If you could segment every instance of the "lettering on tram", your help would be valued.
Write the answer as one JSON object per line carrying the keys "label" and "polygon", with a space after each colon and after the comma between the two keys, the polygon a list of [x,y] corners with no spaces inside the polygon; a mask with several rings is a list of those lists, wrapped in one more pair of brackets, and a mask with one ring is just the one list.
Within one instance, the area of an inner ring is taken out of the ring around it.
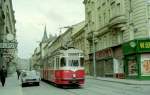
{"label": "lettering on tram", "polygon": [[41,78],[44,80],[52,82],[57,85],[68,85],[75,84],[79,86],[83,86],[84,84],[85,77],[84,66],[83,68],[84,62],[84,55],[83,51],[82,51],[78,49],[72,48],[68,48],[70,49],[62,49],[56,50],[50,54],[49,55],[47,59],[48,59],[47,63],[44,63],[44,65],[41,69]]}

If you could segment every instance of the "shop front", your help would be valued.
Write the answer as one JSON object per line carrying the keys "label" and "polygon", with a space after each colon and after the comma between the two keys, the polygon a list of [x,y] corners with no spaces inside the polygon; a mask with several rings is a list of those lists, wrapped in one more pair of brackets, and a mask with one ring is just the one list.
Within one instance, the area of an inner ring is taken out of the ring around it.
{"label": "shop front", "polygon": [[149,80],[150,78],[150,40],[148,39],[139,39],[137,40],[133,40],[123,44],[122,46],[123,50],[124,58],[124,66],[125,74],[126,78],[138,79],[145,80]]}
{"label": "shop front", "polygon": [[[95,53],[96,57],[95,62],[96,60],[96,69],[95,67],[96,71],[96,76],[103,77],[113,77],[113,72],[114,74],[113,69],[113,52],[111,48],[108,48],[100,51],[98,51]],[[91,65],[90,63],[90,71],[91,73],[89,74],[93,75],[94,68],[93,65],[93,54],[90,54],[89,56]]]}
{"label": "shop front", "polygon": [[114,69],[113,67],[114,71],[114,77],[117,78],[121,79],[124,78],[124,72],[123,68],[124,70],[123,65],[123,53],[121,45],[117,45],[119,46],[112,47],[113,51],[113,63],[114,67],[113,65]]}

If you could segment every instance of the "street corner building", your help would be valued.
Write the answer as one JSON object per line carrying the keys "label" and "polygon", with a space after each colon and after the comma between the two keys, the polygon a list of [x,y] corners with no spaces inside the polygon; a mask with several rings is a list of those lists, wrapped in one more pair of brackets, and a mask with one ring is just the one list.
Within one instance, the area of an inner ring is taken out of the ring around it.
{"label": "street corner building", "polygon": [[128,78],[135,78],[149,80],[150,78],[150,40],[148,39],[139,39],[137,40],[133,40],[123,44],[122,46],[124,54],[125,73],[126,74]]}
{"label": "street corner building", "polygon": [[150,1],[148,0],[84,0],[83,3],[85,6],[85,19],[87,38],[89,42],[90,51],[89,55],[90,65],[89,67],[90,75],[92,75],[96,74],[96,76],[101,77],[109,77],[122,78],[143,79],[150,79],[150,26]]}
{"label": "street corner building", "polygon": [[14,71],[16,63],[17,63],[17,47],[16,32],[15,25],[16,21],[15,19],[14,12],[12,4],[12,0],[0,0],[0,66],[4,65],[7,69],[9,74],[10,73],[13,71]]}

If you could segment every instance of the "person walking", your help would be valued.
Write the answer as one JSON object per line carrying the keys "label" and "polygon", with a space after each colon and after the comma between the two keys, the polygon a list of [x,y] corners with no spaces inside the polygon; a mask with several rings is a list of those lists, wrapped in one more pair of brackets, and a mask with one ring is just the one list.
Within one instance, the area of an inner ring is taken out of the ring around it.
{"label": "person walking", "polygon": [[20,73],[21,73],[19,69],[16,70],[18,78],[19,80]]}
{"label": "person walking", "polygon": [[3,87],[4,87],[6,78],[6,70],[4,66],[2,66],[2,68],[0,70],[0,79]]}

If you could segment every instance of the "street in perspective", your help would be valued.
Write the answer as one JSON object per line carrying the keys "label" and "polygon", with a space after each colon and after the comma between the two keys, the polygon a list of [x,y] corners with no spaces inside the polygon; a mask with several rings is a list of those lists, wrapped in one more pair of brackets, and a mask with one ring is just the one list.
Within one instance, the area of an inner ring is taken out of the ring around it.
{"label": "street in perspective", "polygon": [[0,95],[149,95],[150,90],[150,0],[42,0],[0,0]]}

